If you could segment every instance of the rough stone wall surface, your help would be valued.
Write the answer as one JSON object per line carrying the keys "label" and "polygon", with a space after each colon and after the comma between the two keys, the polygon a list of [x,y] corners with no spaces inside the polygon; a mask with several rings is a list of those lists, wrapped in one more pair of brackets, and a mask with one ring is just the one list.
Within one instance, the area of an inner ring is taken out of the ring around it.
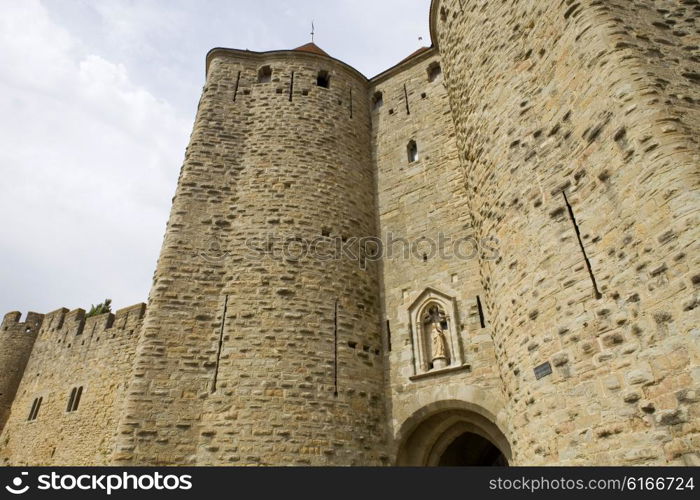
{"label": "rough stone wall surface", "polygon": [[[0,463],[8,465],[110,465],[121,404],[133,362],[136,343],[139,335],[145,306],[141,304],[117,311],[116,315],[108,314],[86,318],[82,308],[71,312],[61,309],[45,315],[38,331],[33,350],[17,392],[7,425],[0,436]],[[77,410],[68,413],[68,402],[72,389],[81,386],[83,390]],[[41,397],[42,401],[36,420],[27,420],[34,400]]]}
{"label": "rough stone wall surface", "polygon": [[[698,4],[694,1],[517,1],[505,3],[445,0],[433,4],[433,31],[439,43],[476,233],[499,238],[499,260],[481,263],[481,275],[500,368],[509,401],[509,434],[516,464],[698,464],[700,444],[698,292],[698,117]],[[549,360],[555,373],[537,381],[532,368]],[[597,295],[575,230],[577,226],[598,290]]]}
{"label": "rough stone wall surface", "polygon": [[35,340],[43,319],[43,315],[29,313],[25,321],[20,323],[21,313],[17,312],[12,312],[5,315],[0,326],[0,381],[0,433],[1,433],[9,416],[16,393],[24,374],[25,368],[30,357]]}
{"label": "rough stone wall surface", "polygon": [[[0,463],[14,465],[358,465],[436,463],[457,432],[482,432],[516,465],[700,465],[700,286],[698,236],[700,138],[700,4],[695,0],[512,0],[434,0],[430,26],[437,47],[422,51],[370,81],[329,56],[292,51],[260,53],[215,48],[207,57],[207,77],[173,205],[146,312],[143,304],[86,320],[84,311],[62,309],[46,315],[8,313],[0,328]],[[427,297],[446,305],[449,366],[421,365],[432,347],[419,313]],[[380,237],[385,243],[383,260],[365,259],[355,238]],[[84,387],[78,411],[66,411],[71,389]],[[34,399],[44,398],[36,420],[27,420]],[[320,72],[331,78],[329,89],[317,85]],[[548,363],[553,373],[538,378],[534,372]],[[416,141],[418,158],[409,161],[410,140]],[[443,75],[428,71],[440,63]],[[381,91],[383,106],[372,104]]]}
{"label": "rough stone wall surface", "polygon": [[[496,366],[494,348],[487,322],[482,328],[477,305],[477,296],[483,295],[478,268],[478,250],[489,253],[488,246],[494,242],[480,242],[475,239],[469,210],[463,172],[460,165],[451,112],[442,74],[430,81],[428,70],[441,63],[436,50],[430,50],[372,80],[370,95],[376,100],[381,91],[383,105],[372,106],[373,154],[377,174],[378,208],[381,234],[386,247],[383,262],[383,299],[386,319],[385,334],[392,349],[386,351],[387,382],[386,391],[391,410],[391,425],[394,436],[398,435],[404,422],[416,411],[428,405],[449,400],[461,400],[466,387],[472,385],[488,390],[489,398],[502,400],[502,386]],[[455,320],[465,366],[453,372],[434,373],[423,378],[411,379],[417,374],[414,365],[417,346],[412,338],[409,308],[427,288],[432,288],[456,301]],[[412,139],[418,146],[418,160],[409,163],[407,145]]]}
{"label": "rough stone wall surface", "polygon": [[[260,54],[221,50],[210,53],[207,81],[183,168],[151,296],[115,457],[116,463],[155,464],[378,464],[387,461],[377,264],[369,262],[366,269],[348,258],[327,258],[337,241],[376,235],[373,171],[370,154],[370,125],[366,78],[331,58],[288,52]],[[316,86],[320,70],[330,73],[330,89]],[[268,65],[272,72],[269,83],[258,83],[259,69]],[[303,255],[305,248],[323,255]]]}

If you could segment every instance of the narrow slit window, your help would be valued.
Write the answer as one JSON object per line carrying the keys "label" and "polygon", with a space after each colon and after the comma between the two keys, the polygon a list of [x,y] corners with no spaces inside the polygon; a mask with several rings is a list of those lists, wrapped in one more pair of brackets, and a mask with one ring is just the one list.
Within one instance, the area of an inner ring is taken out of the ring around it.
{"label": "narrow slit window", "polygon": [[417,143],[413,140],[412,140],[408,143],[407,148],[408,163],[412,163],[416,162],[419,158]]}
{"label": "narrow slit window", "polygon": [[590,259],[588,257],[579,226],[572,207],[569,201],[565,191],[562,191],[562,195],[564,199],[570,218],[572,224],[576,234],[580,249],[582,253],[589,276],[592,283],[595,299],[602,299],[602,294],[600,293]]}
{"label": "narrow slit window", "polygon": [[407,87],[405,83],[404,85],[404,89],[405,103],[406,107],[407,115],[410,115],[411,114],[409,101],[409,97]]}
{"label": "narrow slit window", "polygon": [[486,328],[486,323],[482,303],[479,295],[476,299],[477,301],[477,306],[480,322],[481,329],[482,328]]}
{"label": "narrow slit window", "polygon": [[386,322],[387,343],[387,349],[390,353],[392,349],[391,326],[390,321],[390,320],[387,319]]}
{"label": "narrow slit window", "polygon": [[28,421],[32,421],[33,420],[33,416],[38,402],[38,399],[34,399],[34,400],[31,407],[30,412],[27,419]]}
{"label": "narrow slit window", "polygon": [[80,386],[77,391],[76,396],[74,403],[73,411],[75,411],[78,409],[83,391],[83,387],[81,386]]}
{"label": "narrow slit window", "polygon": [[293,70],[291,73],[289,89],[289,100],[290,102],[293,100],[294,84],[294,79],[295,73]]}
{"label": "narrow slit window", "polygon": [[78,409],[83,391],[83,387],[81,386],[72,389],[69,399],[67,410],[67,412],[74,412]]}
{"label": "narrow slit window", "polygon": [[377,111],[379,109],[383,106],[383,94],[381,91],[377,91],[374,95],[371,102],[373,111]]}
{"label": "narrow slit window", "polygon": [[220,327],[216,362],[211,392],[215,393],[217,389],[217,385],[220,365],[221,355],[223,346],[226,322],[228,305],[229,295],[227,294],[224,299],[223,310]]}
{"label": "narrow slit window", "polygon": [[427,71],[428,75],[428,78],[429,82],[433,82],[439,78],[441,76],[442,72],[440,64],[436,62],[430,64]]}
{"label": "narrow slit window", "polygon": [[330,76],[328,72],[324,70],[318,73],[317,80],[317,86],[328,89],[329,87],[330,89]]}
{"label": "narrow slit window", "polygon": [[258,70],[258,83],[267,83],[271,82],[272,78],[272,70],[270,66],[264,66]]}
{"label": "narrow slit window", "polygon": [[333,326],[334,334],[334,396],[338,397],[339,392],[338,391],[338,337],[339,339],[338,330],[338,312],[339,302],[336,298],[334,305],[334,328]]}
{"label": "narrow slit window", "polygon": [[[241,73],[241,71],[238,71],[237,76],[236,82],[234,90],[233,102],[234,101],[235,103],[239,89]],[[128,318],[128,313],[127,315],[127,320]],[[126,321],[125,319],[125,323],[126,325]]]}
{"label": "narrow slit window", "polygon": [[43,397],[39,397],[34,400],[28,417],[28,421],[33,421],[37,419],[38,415],[43,399]]}
{"label": "narrow slit window", "polygon": [[71,413],[77,390],[77,388],[73,388],[70,394],[66,411]]}

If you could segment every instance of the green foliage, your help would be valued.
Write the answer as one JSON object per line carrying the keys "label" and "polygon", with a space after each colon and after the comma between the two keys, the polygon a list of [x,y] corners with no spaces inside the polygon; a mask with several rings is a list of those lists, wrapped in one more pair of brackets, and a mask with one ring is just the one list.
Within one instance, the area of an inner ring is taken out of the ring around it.
{"label": "green foliage", "polygon": [[111,299],[105,299],[104,303],[101,303],[96,306],[92,305],[89,311],[86,315],[86,318],[103,314],[111,312]]}

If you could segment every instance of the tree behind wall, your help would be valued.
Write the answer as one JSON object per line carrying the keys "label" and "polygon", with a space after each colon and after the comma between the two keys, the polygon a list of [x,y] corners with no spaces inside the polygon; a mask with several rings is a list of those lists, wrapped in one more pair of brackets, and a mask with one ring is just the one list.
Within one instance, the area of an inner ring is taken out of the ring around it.
{"label": "tree behind wall", "polygon": [[104,303],[101,303],[96,306],[92,304],[89,311],[86,316],[87,318],[111,312],[111,299],[105,299]]}

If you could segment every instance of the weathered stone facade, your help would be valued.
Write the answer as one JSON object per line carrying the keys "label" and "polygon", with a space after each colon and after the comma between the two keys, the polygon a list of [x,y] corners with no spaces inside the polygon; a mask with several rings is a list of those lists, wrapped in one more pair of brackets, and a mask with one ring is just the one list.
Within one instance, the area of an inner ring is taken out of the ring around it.
{"label": "weathered stone facade", "polygon": [[[492,464],[543,465],[700,464],[700,374],[698,196],[700,109],[700,4],[694,0],[579,0],[491,2],[484,0],[435,0],[431,8],[432,48],[423,49],[371,80],[314,46],[264,53],[216,48],[207,56],[207,79],[180,178],[147,309],[142,305],[85,320],[83,310],[33,314],[19,324],[19,313],[7,314],[0,330],[0,460],[9,464],[387,465]],[[78,386],[83,397],[74,412],[68,404]],[[337,251],[347,246],[356,251],[355,260]],[[381,258],[373,250],[379,237],[384,242]]]}
{"label": "weathered stone facade", "polygon": [[[517,1],[506,4],[476,0],[433,3],[432,24],[434,39],[441,51],[476,232],[499,238],[500,259],[481,263],[481,280],[508,406],[507,431],[517,464],[632,464],[697,463],[700,446],[698,392],[698,259],[698,113],[700,100],[697,14],[700,7],[695,1]],[[532,368],[549,360],[554,367],[553,376],[536,381]],[[576,233],[576,224],[591,267],[590,275]]]}
{"label": "weathered stone facade", "polygon": [[[137,341],[146,307],[143,303],[108,314],[85,318],[85,311],[61,309],[45,315],[31,315],[25,323],[18,323],[19,312],[6,315],[1,327],[3,355],[8,335],[25,335],[27,339],[35,340],[31,356],[22,368],[24,375],[16,391],[12,411],[0,437],[0,463],[16,465],[52,464],[57,465],[107,465],[111,463],[120,411],[131,372]],[[68,402],[73,389],[81,387],[82,391],[77,411],[68,411]],[[30,421],[28,415],[39,397],[41,401],[36,418]]]}

